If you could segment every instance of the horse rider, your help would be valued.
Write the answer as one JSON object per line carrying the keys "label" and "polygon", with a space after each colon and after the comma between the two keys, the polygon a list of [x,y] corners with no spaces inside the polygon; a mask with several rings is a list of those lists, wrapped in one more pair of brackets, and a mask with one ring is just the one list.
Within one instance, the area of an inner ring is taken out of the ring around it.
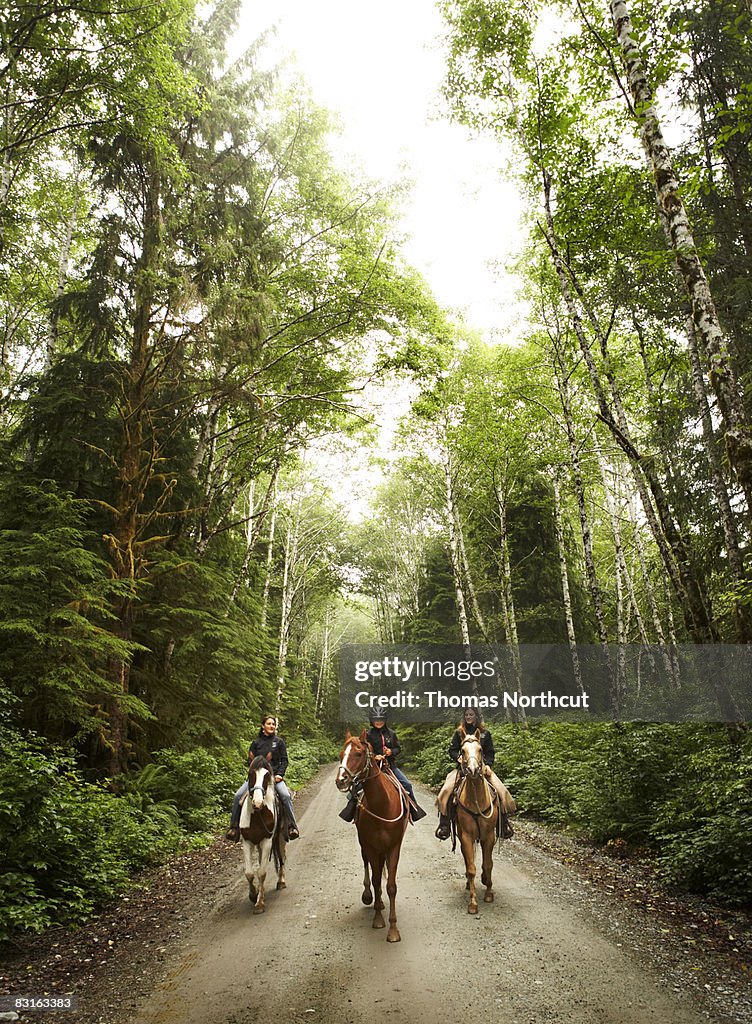
{"label": "horse rider", "polygon": [[[484,761],[484,775],[500,797],[501,838],[511,838],[514,834],[508,816],[516,810],[516,804],[507,788],[491,769],[495,759],[495,749],[491,735],[475,708],[469,707],[464,710],[463,717],[452,738],[448,752],[451,760],[459,765],[461,758],[461,746],[467,736],[471,736],[478,732]],[[434,834],[441,840],[449,838],[451,830],[449,811],[450,805],[458,780],[459,770],[455,768],[449,772],[437,798],[437,806],[439,810],[439,824]]]}
{"label": "horse rider", "polygon": [[[288,766],[288,755],[284,739],[277,734],[277,720],[274,716],[268,715],[263,718],[261,727],[258,734],[251,744],[248,755],[248,762],[259,756],[266,758],[271,754],[270,765],[274,777],[276,791],[286,811],[288,822],[288,840],[298,839],[300,835],[295,818],[291,794],[284,780],[284,776]],[[246,780],[234,796],[230,826],[226,834],[227,839],[237,841],[240,837],[240,826],[241,805],[243,798],[248,793],[248,780]]]}
{"label": "horse rider", "polygon": [[[410,820],[414,822],[424,817],[426,813],[416,802],[412,784],[402,771],[395,764],[395,758],[402,750],[396,733],[386,725],[386,711],[372,707],[369,714],[371,726],[366,735],[367,740],[377,757],[387,764],[409,796],[409,804]],[[357,782],[351,789],[348,795],[348,802],[339,815],[343,820],[351,823],[354,819],[361,787]]]}

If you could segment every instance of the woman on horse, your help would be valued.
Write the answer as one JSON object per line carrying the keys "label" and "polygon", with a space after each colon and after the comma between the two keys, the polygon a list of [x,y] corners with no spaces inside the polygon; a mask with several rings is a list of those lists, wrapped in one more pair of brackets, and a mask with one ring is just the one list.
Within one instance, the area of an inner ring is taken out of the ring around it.
{"label": "woman on horse", "polygon": [[[459,763],[462,744],[467,736],[478,732],[484,761],[484,774],[499,796],[501,817],[501,834],[503,838],[512,838],[513,832],[508,816],[516,810],[516,804],[508,790],[492,770],[495,757],[495,749],[491,735],[475,709],[471,707],[465,709],[462,719],[452,738],[448,753],[453,763]],[[449,838],[451,827],[449,812],[450,801],[453,795],[458,777],[458,771],[455,767],[448,774],[437,799],[437,806],[439,810],[439,824],[435,834],[441,841]]]}
{"label": "woman on horse", "polygon": [[[251,744],[248,755],[249,764],[256,756],[267,758],[271,754],[270,765],[275,778],[276,791],[286,811],[288,822],[288,840],[295,840],[300,836],[294,813],[291,794],[283,778],[288,766],[288,756],[285,741],[277,733],[277,720],[274,716],[268,715],[263,718],[261,727],[258,734]],[[235,841],[239,839],[240,833],[239,829],[242,799],[248,793],[248,780],[246,780],[234,796],[230,826],[226,834],[226,838]]]}
{"label": "woman on horse", "polygon": [[[369,715],[371,726],[366,735],[366,739],[376,756],[386,763],[408,794],[410,802],[410,819],[414,822],[424,817],[426,812],[416,803],[412,783],[395,764],[395,758],[402,750],[396,733],[386,725],[386,712],[379,708],[371,708]],[[358,795],[352,787],[348,797],[348,802],[339,815],[344,820],[350,822],[354,821]]]}

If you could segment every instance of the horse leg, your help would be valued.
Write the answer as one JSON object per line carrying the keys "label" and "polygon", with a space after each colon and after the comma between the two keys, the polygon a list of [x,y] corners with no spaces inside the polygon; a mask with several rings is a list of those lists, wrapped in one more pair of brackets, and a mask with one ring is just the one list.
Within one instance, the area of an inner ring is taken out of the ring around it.
{"label": "horse leg", "polygon": [[287,844],[285,840],[280,837],[278,841],[279,863],[278,878],[276,887],[278,891],[286,888],[285,866],[286,868],[286,848]]}
{"label": "horse leg", "polygon": [[248,840],[242,840],[244,863],[244,873],[249,885],[249,900],[254,904],[257,897],[257,891],[254,882],[255,869],[253,863],[253,846]]}
{"label": "horse leg", "polygon": [[396,902],[397,884],[396,880],[397,874],[397,870],[400,854],[400,844],[396,844],[388,853],[387,866],[388,875],[386,888],[390,903],[389,924],[389,930],[387,936],[387,942],[399,942],[401,939],[400,933],[397,927]]}
{"label": "horse leg", "polygon": [[364,867],[363,892],[361,897],[363,904],[370,905],[373,901],[373,895],[371,889],[369,863],[365,853],[361,850]]}
{"label": "horse leg", "polygon": [[379,854],[371,861],[371,869],[375,900],[374,907],[374,915],[372,927],[378,929],[386,927],[382,912],[384,908],[384,904],[382,898],[382,879],[385,859],[383,855]]}
{"label": "horse leg", "polygon": [[483,839],[481,844],[482,848],[482,869],[481,880],[486,889],[484,896],[484,902],[489,903],[494,901],[494,895],[492,888],[493,850],[495,842],[495,824],[494,827],[488,829],[488,833]]}
{"label": "horse leg", "polygon": [[253,912],[255,914],[260,914],[265,912],[265,882],[268,865],[271,852],[270,840],[263,840],[259,845],[258,849],[259,853],[259,866],[257,874],[258,884],[258,894]]}
{"label": "horse leg", "polygon": [[467,887],[469,891],[469,896],[468,913],[477,915],[478,907],[475,889],[475,878],[476,874],[474,844],[473,836],[463,831],[460,835],[460,842],[466,869]]}

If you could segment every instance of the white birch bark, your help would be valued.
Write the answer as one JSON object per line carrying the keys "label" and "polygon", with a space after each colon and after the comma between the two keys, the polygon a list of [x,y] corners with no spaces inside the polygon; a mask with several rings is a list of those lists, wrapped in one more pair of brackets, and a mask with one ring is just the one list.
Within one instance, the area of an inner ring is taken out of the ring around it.
{"label": "white birch bark", "polygon": [[571,598],[564,537],[563,518],[560,487],[558,475],[554,470],[552,478],[554,505],[555,531],[559,558],[560,574],[568,642],[575,681],[580,693],[584,694],[584,690],[578,653]]}
{"label": "white birch bark", "polygon": [[710,381],[717,398],[723,423],[723,431],[730,461],[747,496],[748,506],[752,508],[752,433],[748,424],[741,393],[732,365],[729,344],[721,328],[711,291],[695,244],[686,210],[680,195],[679,186],[670,151],[666,143],[631,22],[626,0],[610,0],[610,9],[615,33],[626,68],[643,144],[652,167],[659,204],[664,216],[678,267],[691,305],[693,321],[708,360]]}
{"label": "white birch bark", "polygon": [[456,533],[453,485],[451,462],[449,453],[442,447],[441,451],[442,467],[444,472],[445,494],[445,506],[448,535],[450,560],[454,584],[458,618],[462,643],[466,647],[470,647],[470,638],[466,604],[462,583],[458,544]]}

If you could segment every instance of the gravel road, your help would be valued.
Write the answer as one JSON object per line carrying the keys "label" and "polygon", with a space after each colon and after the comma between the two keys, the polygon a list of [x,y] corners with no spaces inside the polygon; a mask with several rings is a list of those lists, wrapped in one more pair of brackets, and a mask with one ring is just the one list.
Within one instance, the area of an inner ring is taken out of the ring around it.
{"label": "gravel road", "polygon": [[[288,847],[287,891],[269,893],[265,915],[253,916],[238,848],[237,871],[223,880],[213,907],[193,927],[193,932],[173,956],[166,976],[128,1019],[139,1024],[256,1024],[263,1021],[357,1024],[384,1021],[435,1024],[462,1020],[472,1006],[479,1020],[519,1024],[695,1024],[709,1020],[745,1020],[742,1006],[731,1016],[718,1015],[684,983],[672,960],[650,952],[655,939],[630,933],[617,908],[595,901],[565,866],[517,840],[497,846],[494,869],[495,903],[481,904],[477,918],[468,915],[461,853],[434,839],[434,814],[408,830],[399,864],[397,913],[402,942],[387,944],[386,931],[371,929],[372,910],[361,905],[362,871],[355,829],[335,817],[344,800],[334,786],[334,769],[327,769],[312,789],[301,817],[302,838]],[[430,809],[433,795],[417,786],[418,797]]]}

